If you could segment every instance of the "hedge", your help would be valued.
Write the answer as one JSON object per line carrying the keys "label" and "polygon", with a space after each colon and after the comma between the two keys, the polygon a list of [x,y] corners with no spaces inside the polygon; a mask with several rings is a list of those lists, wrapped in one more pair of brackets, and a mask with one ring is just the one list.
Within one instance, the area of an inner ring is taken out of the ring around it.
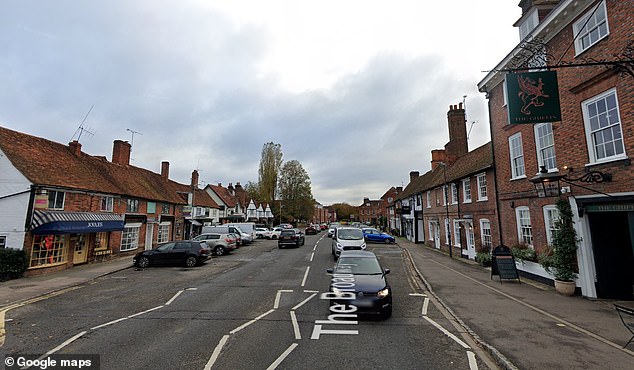
{"label": "hedge", "polygon": [[25,251],[21,250],[6,248],[0,248],[0,281],[19,278],[21,277],[28,267],[28,257]]}

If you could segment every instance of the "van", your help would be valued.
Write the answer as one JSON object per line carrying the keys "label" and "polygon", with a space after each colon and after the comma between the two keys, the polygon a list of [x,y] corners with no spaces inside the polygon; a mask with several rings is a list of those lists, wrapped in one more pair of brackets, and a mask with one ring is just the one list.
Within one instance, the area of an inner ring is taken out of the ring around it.
{"label": "van", "polygon": [[231,233],[235,234],[241,238],[241,244],[247,244],[253,241],[251,235],[243,232],[240,227],[234,226],[229,226],[229,224],[224,225],[212,226],[203,226],[202,233],[217,233],[226,234]]}
{"label": "van", "polygon": [[332,249],[332,253],[334,260],[337,260],[342,251],[347,250],[366,250],[366,244],[363,232],[361,229],[352,227],[335,227],[331,243]]}
{"label": "van", "polygon": [[238,227],[242,232],[250,235],[251,236],[251,240],[255,240],[257,237],[255,230],[256,226],[255,222],[244,222],[240,223],[228,223],[223,226],[231,226]]}

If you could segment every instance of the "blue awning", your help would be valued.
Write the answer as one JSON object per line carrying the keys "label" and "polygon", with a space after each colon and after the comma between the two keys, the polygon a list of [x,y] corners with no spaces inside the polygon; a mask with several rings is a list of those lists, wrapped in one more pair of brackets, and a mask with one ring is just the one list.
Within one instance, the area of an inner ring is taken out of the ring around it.
{"label": "blue awning", "polygon": [[76,233],[92,233],[97,232],[120,231],[124,229],[124,216],[110,213],[74,212],[52,211],[47,211],[35,210],[31,224],[32,234],[42,235]]}

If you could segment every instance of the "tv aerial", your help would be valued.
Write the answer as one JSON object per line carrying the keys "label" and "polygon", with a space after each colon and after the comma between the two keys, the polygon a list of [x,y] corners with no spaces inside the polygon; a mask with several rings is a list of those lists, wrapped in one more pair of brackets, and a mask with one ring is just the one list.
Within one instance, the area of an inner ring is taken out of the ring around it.
{"label": "tv aerial", "polygon": [[78,143],[81,137],[84,132],[92,136],[94,136],[94,132],[84,127],[84,124],[87,118],[91,112],[94,106],[92,104],[89,110],[86,114],[78,128],[77,128],[70,141],[74,141],[73,140],[77,134],[77,139]]}

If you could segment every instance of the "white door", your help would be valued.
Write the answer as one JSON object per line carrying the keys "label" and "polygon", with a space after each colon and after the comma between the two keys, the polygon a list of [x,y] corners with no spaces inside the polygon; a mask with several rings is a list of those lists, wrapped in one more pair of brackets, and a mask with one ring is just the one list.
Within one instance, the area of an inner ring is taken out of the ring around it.
{"label": "white door", "polygon": [[149,222],[146,226],[146,231],[145,246],[145,250],[151,250],[152,248],[153,234],[154,228],[154,224],[150,223]]}
{"label": "white door", "polygon": [[435,247],[436,249],[440,249],[441,248],[440,231],[439,223],[436,222],[432,223],[432,224],[434,230],[433,231]]}
{"label": "white door", "polygon": [[468,222],[464,224],[466,232],[467,252],[468,258],[472,260],[475,260],[476,255],[475,244],[475,239],[473,226],[472,222]]}

